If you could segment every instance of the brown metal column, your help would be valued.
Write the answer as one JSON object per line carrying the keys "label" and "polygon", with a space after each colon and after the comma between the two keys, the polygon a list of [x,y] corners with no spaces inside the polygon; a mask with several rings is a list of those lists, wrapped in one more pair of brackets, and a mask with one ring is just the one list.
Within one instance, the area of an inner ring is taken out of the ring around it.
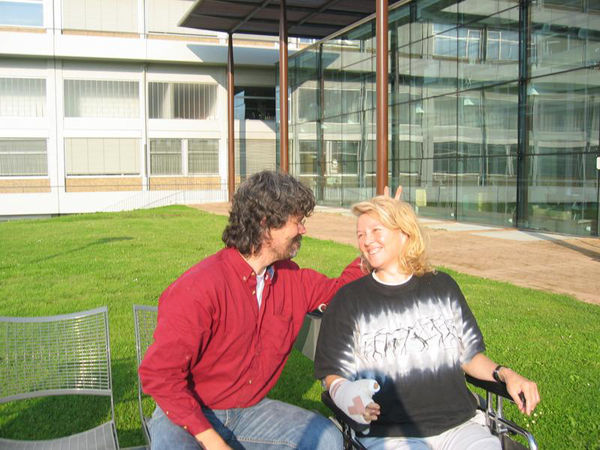
{"label": "brown metal column", "polygon": [[231,203],[235,190],[235,145],[234,122],[234,66],[233,43],[233,37],[231,32],[228,37],[228,57],[227,61],[228,91],[228,198]]}
{"label": "brown metal column", "polygon": [[377,42],[376,65],[376,80],[377,102],[376,108],[377,114],[377,132],[376,136],[377,140],[377,180],[376,191],[377,195],[382,195],[385,187],[388,185],[388,0],[377,0],[376,7],[376,38]]}
{"label": "brown metal column", "polygon": [[289,143],[288,120],[288,40],[287,25],[286,4],[286,0],[280,0],[280,25],[279,32],[280,62],[279,85],[280,83],[280,171],[287,174],[289,166],[288,159],[289,155],[288,151]]}

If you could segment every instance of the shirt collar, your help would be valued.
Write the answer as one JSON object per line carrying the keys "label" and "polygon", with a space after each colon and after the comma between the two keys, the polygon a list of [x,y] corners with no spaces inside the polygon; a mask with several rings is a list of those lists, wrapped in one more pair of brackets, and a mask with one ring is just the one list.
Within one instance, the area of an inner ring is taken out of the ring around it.
{"label": "shirt collar", "polygon": [[[236,248],[226,248],[224,250],[226,258],[239,276],[241,280],[245,282],[251,279],[255,279],[255,273],[253,269],[242,256]],[[265,274],[265,282],[270,283],[274,276],[275,269],[273,264],[267,267]]]}

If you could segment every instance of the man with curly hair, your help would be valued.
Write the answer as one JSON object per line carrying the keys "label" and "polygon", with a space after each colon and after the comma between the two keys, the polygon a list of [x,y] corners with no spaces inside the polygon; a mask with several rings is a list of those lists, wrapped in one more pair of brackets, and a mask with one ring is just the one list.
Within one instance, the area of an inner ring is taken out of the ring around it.
{"label": "man with curly hair", "polygon": [[333,450],[342,448],[342,436],[331,422],[319,415],[285,403],[268,399],[266,395],[277,382],[307,313],[328,302],[341,286],[362,276],[358,259],[352,262],[338,278],[331,279],[311,269],[300,269],[291,259],[298,253],[305,230],[304,219],[312,213],[316,202],[312,192],[290,175],[266,171],[254,175],[240,185],[233,199],[228,225],[223,233],[224,249],[198,263],[167,288],[160,298],[155,341],[149,348],[139,371],[144,391],[155,399],[158,406],[149,425],[153,450],[175,449],[282,449]]}

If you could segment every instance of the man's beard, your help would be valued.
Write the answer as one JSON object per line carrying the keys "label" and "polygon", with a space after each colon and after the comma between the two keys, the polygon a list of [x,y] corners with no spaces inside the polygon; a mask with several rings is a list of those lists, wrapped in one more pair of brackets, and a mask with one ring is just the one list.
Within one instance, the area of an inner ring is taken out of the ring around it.
{"label": "man's beard", "polygon": [[278,260],[285,260],[294,258],[298,253],[301,246],[302,235],[298,235],[290,242],[288,246],[284,251],[278,252],[277,257]]}

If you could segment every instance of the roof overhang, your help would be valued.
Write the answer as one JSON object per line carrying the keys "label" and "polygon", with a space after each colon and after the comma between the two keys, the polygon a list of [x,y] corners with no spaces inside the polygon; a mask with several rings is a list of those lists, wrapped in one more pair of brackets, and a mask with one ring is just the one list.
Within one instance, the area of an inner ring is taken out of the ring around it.
{"label": "roof overhang", "polygon": [[[236,33],[275,36],[279,36],[280,0],[197,0],[181,21],[180,26],[189,28],[209,30],[231,34]],[[318,39],[322,39],[335,33],[375,13],[376,7],[376,0],[286,0],[286,5],[288,29],[288,36]],[[400,0],[389,0],[390,5]]]}

